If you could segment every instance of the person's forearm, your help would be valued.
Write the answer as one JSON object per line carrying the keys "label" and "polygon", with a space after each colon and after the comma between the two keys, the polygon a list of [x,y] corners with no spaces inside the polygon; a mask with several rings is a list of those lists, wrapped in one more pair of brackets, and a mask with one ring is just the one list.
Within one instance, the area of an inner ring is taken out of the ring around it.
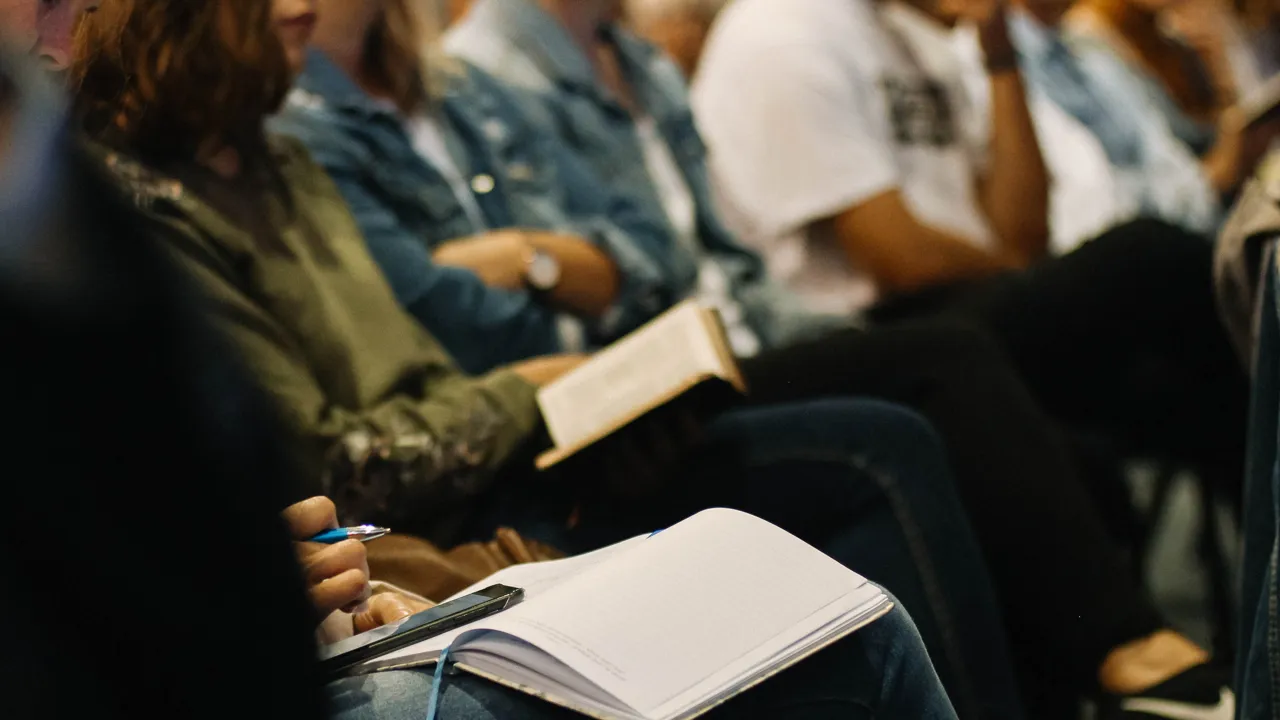
{"label": "person's forearm", "polygon": [[914,250],[903,249],[903,255],[911,258],[905,262],[895,263],[896,271],[883,273],[879,279],[880,288],[887,293],[909,292],[933,286],[986,277],[1003,271],[1020,267],[1021,263],[1002,253],[992,253],[940,232],[925,228],[924,233],[926,242],[922,243]]}
{"label": "person's forearm", "polygon": [[1225,51],[1218,51],[1199,55],[1201,61],[1204,65],[1214,93],[1213,104],[1214,110],[1219,113],[1223,110],[1237,103],[1240,99],[1240,92],[1236,80],[1235,73],[1229,58]]}
{"label": "person's forearm", "polygon": [[600,318],[617,299],[620,283],[617,269],[611,258],[596,246],[576,236],[539,232],[530,232],[525,235],[530,245],[556,258],[561,268],[559,282],[549,294],[549,301],[558,308],[571,313],[591,318]]}
{"label": "person's forearm", "polygon": [[912,218],[895,191],[877,197],[833,219],[824,228],[837,237],[852,266],[870,274],[882,292],[889,294],[914,291],[922,288],[991,275],[1021,266],[998,249],[994,252],[978,247],[963,239],[918,222]]}
{"label": "person's forearm", "polygon": [[990,76],[993,117],[989,169],[979,184],[980,200],[986,215],[1003,248],[1025,264],[1040,258],[1046,253],[1048,245],[1048,179],[1035,130],[1027,105],[1021,75],[1015,70],[1006,70]]}
{"label": "person's forearm", "polygon": [[1005,252],[1026,264],[1044,255],[1048,246],[1048,178],[1017,63],[1016,52],[1009,38],[1007,24],[1002,11],[997,10],[996,16],[979,28],[979,35],[990,79],[992,110],[990,161],[986,173],[979,183],[980,203]]}
{"label": "person's forearm", "polygon": [[1244,179],[1242,176],[1248,171],[1244,158],[1245,154],[1245,129],[1243,123],[1243,114],[1237,106],[1224,110],[1219,119],[1214,145],[1201,157],[1201,165],[1205,178],[1220,196],[1226,196],[1235,191]]}

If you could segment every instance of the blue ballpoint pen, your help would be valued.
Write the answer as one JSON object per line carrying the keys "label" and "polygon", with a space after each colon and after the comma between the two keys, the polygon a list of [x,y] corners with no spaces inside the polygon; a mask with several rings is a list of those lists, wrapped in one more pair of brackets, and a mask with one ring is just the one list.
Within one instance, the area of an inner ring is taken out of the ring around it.
{"label": "blue ballpoint pen", "polygon": [[382,537],[390,533],[390,529],[371,525],[363,525],[352,527],[331,529],[320,533],[312,537],[308,541],[325,544],[334,544],[351,538],[365,542]]}

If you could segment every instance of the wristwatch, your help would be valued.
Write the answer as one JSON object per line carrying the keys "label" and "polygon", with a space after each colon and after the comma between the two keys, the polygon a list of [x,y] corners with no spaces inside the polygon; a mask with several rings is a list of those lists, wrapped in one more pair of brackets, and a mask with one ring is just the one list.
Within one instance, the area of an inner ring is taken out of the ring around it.
{"label": "wristwatch", "polygon": [[527,248],[525,260],[525,282],[530,289],[538,293],[544,293],[552,291],[558,284],[561,278],[562,268],[556,257],[530,244]]}

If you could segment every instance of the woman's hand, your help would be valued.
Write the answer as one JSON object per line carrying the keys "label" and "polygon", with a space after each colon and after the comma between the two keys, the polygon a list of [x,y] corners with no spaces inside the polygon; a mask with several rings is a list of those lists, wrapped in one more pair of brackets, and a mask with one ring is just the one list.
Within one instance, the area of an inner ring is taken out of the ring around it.
{"label": "woman's hand", "polygon": [[562,354],[533,358],[508,366],[529,383],[538,387],[544,386],[576,368],[587,360],[589,356],[580,354]]}
{"label": "woman's hand", "polygon": [[338,527],[335,505],[326,497],[315,497],[289,507],[282,514],[289,528],[312,602],[322,619],[337,610],[352,612],[364,610],[362,605],[370,596],[369,572],[364,545],[355,539],[331,545],[308,542],[306,540],[322,531]]}
{"label": "woman's hand", "polygon": [[354,632],[361,633],[401,620],[424,610],[430,609],[433,605],[397,592],[380,592],[369,599],[366,610],[357,613],[353,616]]}
{"label": "woman's hand", "polygon": [[466,268],[478,275],[486,286],[515,291],[525,287],[527,259],[530,248],[523,232],[519,230],[505,229],[440,244],[432,253],[433,261],[439,265]]}

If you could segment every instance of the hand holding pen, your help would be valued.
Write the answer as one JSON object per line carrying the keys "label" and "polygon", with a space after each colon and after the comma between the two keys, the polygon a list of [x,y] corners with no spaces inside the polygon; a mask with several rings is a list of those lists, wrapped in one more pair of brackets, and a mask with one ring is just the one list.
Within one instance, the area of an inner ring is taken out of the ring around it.
{"label": "hand holding pen", "polygon": [[310,597],[320,617],[325,617],[337,610],[353,611],[359,608],[369,597],[371,590],[369,583],[370,577],[364,545],[349,533],[340,537],[335,506],[329,498],[315,497],[286,508],[283,515],[292,537]]}

